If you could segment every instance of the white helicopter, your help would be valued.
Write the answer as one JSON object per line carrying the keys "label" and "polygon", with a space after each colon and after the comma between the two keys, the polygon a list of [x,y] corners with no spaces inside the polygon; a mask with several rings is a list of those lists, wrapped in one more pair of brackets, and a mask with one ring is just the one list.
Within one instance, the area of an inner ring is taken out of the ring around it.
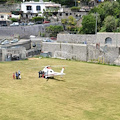
{"label": "white helicopter", "polygon": [[62,72],[54,72],[51,68],[50,66],[45,66],[43,70],[41,71],[44,72],[44,77],[47,78],[54,78],[54,76],[61,76],[66,74],[64,73],[63,73],[65,68],[63,67],[61,71]]}

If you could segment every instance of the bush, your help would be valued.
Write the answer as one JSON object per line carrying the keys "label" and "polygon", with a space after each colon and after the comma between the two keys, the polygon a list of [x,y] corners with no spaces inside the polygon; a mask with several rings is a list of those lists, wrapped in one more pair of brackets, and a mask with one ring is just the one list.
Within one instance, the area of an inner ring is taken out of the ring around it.
{"label": "bush", "polygon": [[19,21],[15,18],[14,18],[9,19],[13,22],[16,22]]}
{"label": "bush", "polygon": [[80,9],[80,7],[71,7],[71,11],[76,12],[78,12]]}
{"label": "bush", "polygon": [[32,21],[36,21],[34,22],[39,21],[43,21],[44,17],[34,17],[33,16]]}

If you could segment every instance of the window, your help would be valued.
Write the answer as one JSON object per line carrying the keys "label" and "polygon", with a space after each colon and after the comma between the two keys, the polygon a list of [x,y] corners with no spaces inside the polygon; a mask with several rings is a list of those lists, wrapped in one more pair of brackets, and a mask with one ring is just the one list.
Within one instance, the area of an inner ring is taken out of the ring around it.
{"label": "window", "polygon": [[40,6],[36,6],[36,10],[39,11],[41,11],[41,7]]}
{"label": "window", "polygon": [[26,6],[27,11],[28,10],[32,10],[32,6]]}

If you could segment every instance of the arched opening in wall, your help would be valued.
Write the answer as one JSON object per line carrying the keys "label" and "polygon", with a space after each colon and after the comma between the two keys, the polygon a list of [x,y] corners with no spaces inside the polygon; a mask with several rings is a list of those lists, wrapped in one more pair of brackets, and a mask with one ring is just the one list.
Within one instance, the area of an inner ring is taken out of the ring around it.
{"label": "arched opening in wall", "polygon": [[78,15],[76,15],[74,16],[78,17]]}
{"label": "arched opening in wall", "polygon": [[105,39],[105,44],[112,44],[112,38],[108,37]]}

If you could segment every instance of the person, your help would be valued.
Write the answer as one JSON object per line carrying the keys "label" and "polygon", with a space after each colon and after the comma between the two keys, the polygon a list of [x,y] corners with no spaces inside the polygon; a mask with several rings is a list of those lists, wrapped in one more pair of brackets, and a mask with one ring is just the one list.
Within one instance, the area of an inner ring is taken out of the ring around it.
{"label": "person", "polygon": [[20,75],[20,70],[18,70],[18,75]]}
{"label": "person", "polygon": [[21,75],[19,75],[19,79],[21,79]]}
{"label": "person", "polygon": [[13,73],[13,79],[15,79],[15,73]]}
{"label": "person", "polygon": [[41,77],[42,71],[41,70],[37,73],[39,73],[39,79]]}
{"label": "person", "polygon": [[42,75],[42,77],[45,78],[44,74],[45,75],[44,71],[43,70]]}
{"label": "person", "polygon": [[19,71],[18,69],[18,78],[21,79],[20,69]]}
{"label": "person", "polygon": [[18,79],[18,73],[16,71],[15,76],[16,74],[16,79]]}

